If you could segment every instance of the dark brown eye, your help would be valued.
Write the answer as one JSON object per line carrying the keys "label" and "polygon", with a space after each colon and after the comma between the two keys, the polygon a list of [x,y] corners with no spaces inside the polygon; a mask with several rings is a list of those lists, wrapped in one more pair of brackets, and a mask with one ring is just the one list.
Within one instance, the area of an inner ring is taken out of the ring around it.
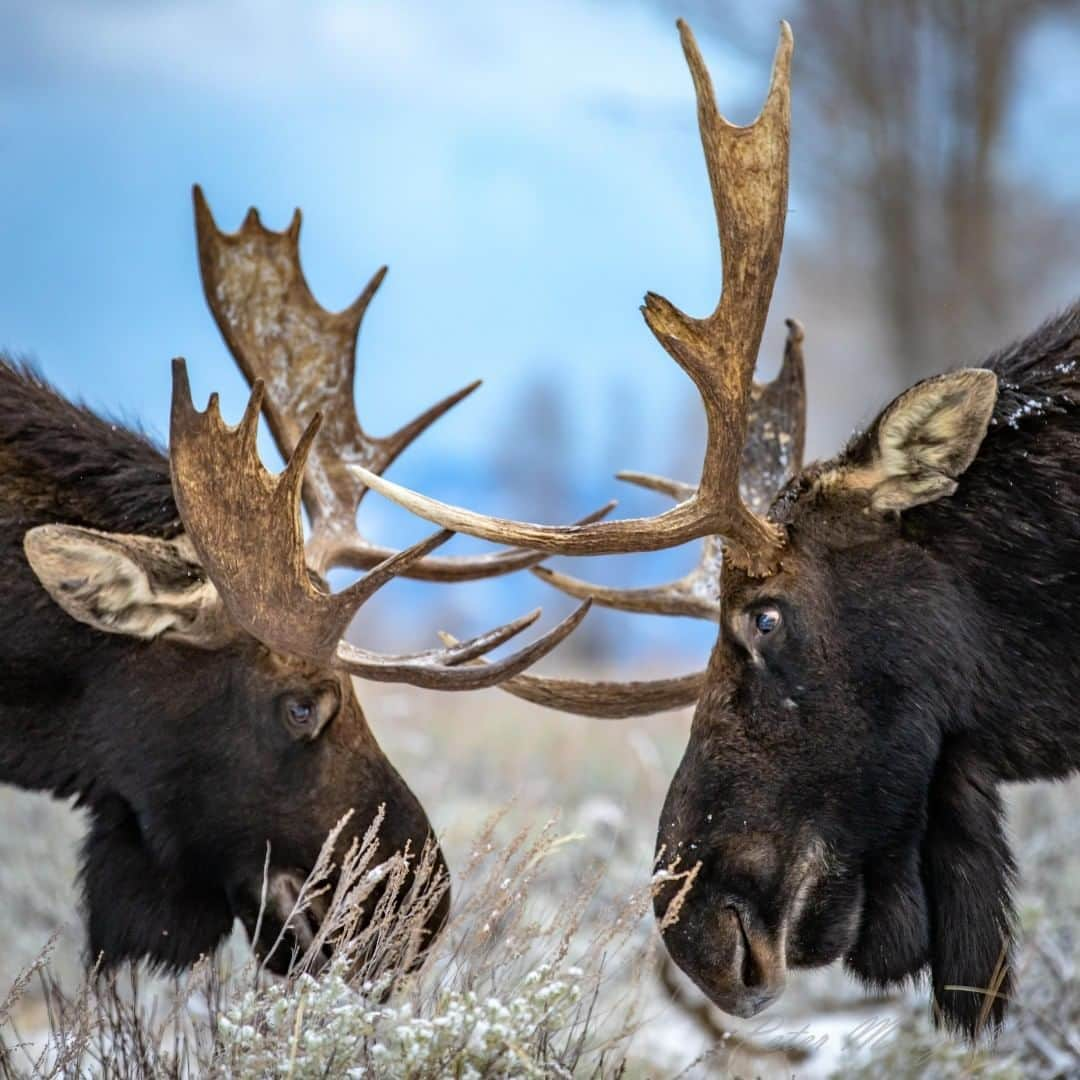
{"label": "dark brown eye", "polygon": [[775,631],[779,626],[781,622],[781,613],[776,607],[768,607],[760,610],[754,616],[754,624],[758,633],[762,635],[767,635]]}

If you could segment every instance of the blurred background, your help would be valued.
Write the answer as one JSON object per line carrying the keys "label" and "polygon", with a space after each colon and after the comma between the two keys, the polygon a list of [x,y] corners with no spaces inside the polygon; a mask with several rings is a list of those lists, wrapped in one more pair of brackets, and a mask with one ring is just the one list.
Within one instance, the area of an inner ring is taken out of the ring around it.
{"label": "blurred background", "polygon": [[[636,309],[648,288],[695,315],[711,311],[720,290],[719,253],[690,84],[673,23],[682,14],[695,28],[726,115],[749,123],[765,94],[779,17],[794,25],[793,145],[787,241],[758,375],[776,372],[787,315],[806,324],[810,457],[831,454],[897,392],[926,373],[978,362],[1080,295],[1080,3],[1057,0],[744,0],[623,3],[573,0],[526,4],[248,0],[0,0],[0,347],[32,358],[63,391],[166,437],[171,356],[185,355],[198,397],[219,389],[227,417],[239,417],[248,392],[205,307],[197,272],[190,188],[202,184],[221,228],[236,229],[250,204],[276,229],[303,207],[302,258],[316,298],[333,311],[348,304],[383,262],[392,270],[366,317],[360,340],[357,397],[362,424],[382,435],[477,376],[485,386],[440,421],[391,468],[392,478],[446,500],[532,520],[568,521],[619,495],[621,514],[654,513],[658,498],[615,483],[618,468],[696,480],[705,433],[697,393],[648,333]],[[689,713],[614,725],[549,714],[493,692],[443,697],[368,684],[361,694],[382,743],[429,810],[455,871],[466,861],[479,821],[514,798],[513,825],[560,817],[575,843],[546,888],[557,905],[597,859],[607,868],[603,897],[622,895],[646,881],[658,808],[685,741]],[[1080,1064],[1076,928],[1080,923],[1080,787],[1030,786],[1011,795],[1026,940],[1023,1019],[1000,1053],[1026,1076],[1074,1075]],[[54,971],[77,982],[81,933],[73,884],[81,819],[47,800],[3,789],[0,793],[0,991],[55,931]],[[364,608],[355,633],[374,648],[429,647],[436,625],[464,635],[542,602],[548,621],[571,604],[526,575],[453,587],[395,582]],[[702,666],[716,631],[708,623],[598,612],[546,663],[548,670],[672,673]],[[826,1075],[865,1008],[861,989],[834,967],[796,984],[778,1011],[782,1031],[811,1023],[833,1041],[799,1075]],[[649,1075],[670,1075],[715,1038],[650,990]],[[583,576],[629,586],[677,577],[697,559],[693,546],[672,553],[562,563]],[[403,546],[430,528],[373,496],[362,505],[361,525],[376,541]],[[876,1005],[947,1055],[925,1026],[925,992]],[[865,1075],[937,1076],[904,1057]],[[483,549],[458,537],[449,550]]]}
{"label": "blurred background", "polygon": [[[618,495],[621,514],[655,512],[659,498],[615,483],[620,467],[696,479],[704,431],[695,391],[649,334],[636,309],[646,288],[661,292],[691,314],[711,311],[719,291],[719,256],[690,83],[672,21],[685,14],[699,35],[724,111],[738,123],[757,115],[781,16],[795,27],[792,183],[786,249],[758,371],[767,378],[779,363],[785,315],[806,323],[811,456],[831,453],[897,391],[923,374],[980,360],[1080,293],[1080,79],[1080,4],[1058,0],[911,0],[871,5],[848,0],[646,3],[558,0],[537,4],[240,0],[0,1],[0,347],[32,357],[63,390],[165,438],[171,355],[187,356],[198,395],[221,390],[226,414],[238,417],[247,393],[206,309],[198,281],[189,187],[201,182],[222,228],[235,229],[252,203],[270,227],[284,228],[295,205],[305,210],[301,255],[315,295],[330,310],[345,307],[384,261],[392,269],[361,331],[357,398],[362,422],[376,434],[393,430],[437,398],[480,376],[485,386],[439,423],[392,468],[392,478],[454,502],[534,520],[568,521]],[[569,605],[529,576],[453,588],[397,583],[364,610],[358,634],[376,646],[429,645],[432,620],[462,634],[541,602],[554,615]],[[592,660],[623,655],[657,667],[702,659],[713,635],[708,624],[594,612],[573,646]],[[619,584],[643,584],[679,575],[696,556],[684,551],[592,561],[577,572]],[[373,497],[362,508],[362,524],[377,540],[404,545],[428,527]],[[451,551],[480,547],[459,537]]]}

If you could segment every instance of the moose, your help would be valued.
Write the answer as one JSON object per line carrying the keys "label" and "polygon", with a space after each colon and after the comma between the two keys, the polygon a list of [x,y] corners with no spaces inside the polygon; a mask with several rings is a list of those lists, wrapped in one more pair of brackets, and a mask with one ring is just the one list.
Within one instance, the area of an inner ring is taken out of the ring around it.
{"label": "moose", "polygon": [[[219,232],[199,188],[194,191],[200,265],[209,305],[235,358],[254,389],[238,427],[223,424],[215,395],[205,413],[193,408],[184,361],[175,361],[169,454],[141,434],[65,399],[28,366],[0,357],[0,525],[6,598],[0,623],[0,781],[74,798],[90,813],[81,871],[91,960],[110,966],[139,958],[176,971],[212,951],[239,917],[270,970],[281,972],[316,939],[318,916],[293,907],[331,829],[352,813],[337,840],[343,849],[384,811],[376,858],[420,857],[432,834],[424,809],[377,745],[354,691],[351,676],[450,691],[495,684],[546,654],[574,629],[584,608],[521,650],[482,669],[465,663],[513,637],[537,619],[535,612],[457,646],[402,655],[377,654],[343,640],[355,612],[376,589],[398,575],[450,582],[492,576],[533,564],[543,557],[523,550],[473,557],[431,555],[451,535],[444,530],[401,553],[383,549],[358,533],[355,514],[366,489],[348,469],[358,461],[379,472],[476,384],[446,398],[392,435],[373,438],[359,426],[354,403],[355,344],[364,313],[386,270],[380,270],[350,308],[332,315],[315,301],[300,270],[298,212],[285,233],[266,230],[253,210],[236,235]],[[276,479],[260,463],[255,436],[263,412],[287,466]],[[330,593],[325,574],[340,565],[369,572],[342,592]],[[446,918],[450,895],[444,887],[426,922],[431,935]],[[435,878],[445,886],[445,861],[434,847]],[[304,541],[300,502],[308,513],[311,537]]]}
{"label": "moose", "polygon": [[719,230],[723,280],[717,308],[707,318],[690,318],[657,294],[647,293],[642,311],[649,330],[700,391],[707,420],[707,447],[696,487],[637,473],[622,476],[680,501],[655,517],[550,527],[483,516],[404,489],[360,467],[353,472],[373,489],[442,527],[551,555],[592,555],[659,550],[703,538],[702,562],[686,579],[652,589],[606,589],[539,567],[532,571],[568,593],[625,610],[710,618],[719,634],[704,672],[646,683],[595,683],[518,674],[501,688],[546,705],[593,716],[630,716],[696,702],[689,741],[662,808],[657,841],[658,863],[694,868],[692,889],[662,884],[654,903],[666,946],[675,961],[720,1009],[751,1017],[778,998],[790,969],[842,961],[858,979],[880,988],[930,973],[937,1020],[973,1038],[1003,1022],[1010,993],[1013,861],[1004,829],[1001,782],[1062,778],[1080,766],[1080,723],[1075,704],[1080,667],[1080,304],[978,366],[947,371],[902,392],[834,458],[803,466],[803,328],[791,321],[784,366],[775,382],[758,386],[752,377],[780,258],[787,205],[792,34],[782,23],[769,92],[755,123],[734,127],[718,111],[709,75],[689,27],[678,30],[696,93],[699,126]]}

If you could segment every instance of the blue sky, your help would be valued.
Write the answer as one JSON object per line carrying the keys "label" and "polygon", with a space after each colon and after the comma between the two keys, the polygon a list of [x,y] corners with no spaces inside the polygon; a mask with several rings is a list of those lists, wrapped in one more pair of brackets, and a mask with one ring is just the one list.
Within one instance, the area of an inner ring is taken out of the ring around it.
{"label": "blue sky", "polygon": [[[419,484],[439,465],[490,454],[521,382],[544,372],[567,382],[587,468],[591,446],[610,437],[593,421],[619,380],[642,385],[657,416],[669,417],[685,391],[683,377],[653,342],[636,310],[645,288],[668,290],[692,311],[714,303],[718,261],[687,73],[671,21],[646,7],[621,9],[562,0],[543,5],[333,4],[230,3],[44,4],[8,6],[0,140],[8,166],[0,175],[0,247],[5,253],[0,336],[7,349],[32,354],[61,389],[166,432],[169,357],[187,355],[196,391],[221,390],[226,411],[238,415],[246,394],[203,303],[197,278],[189,192],[192,181],[202,183],[221,226],[234,229],[251,203],[271,226],[283,227],[295,204],[305,209],[302,259],[316,295],[332,310],[348,303],[382,261],[391,272],[365,323],[360,348],[361,418],[375,431],[389,430],[436,398],[478,376],[485,388],[436,427],[394,468],[397,479]],[[396,543],[424,530],[370,501],[364,523]],[[748,73],[731,59],[714,65],[718,92],[731,98]],[[672,432],[659,423],[639,433],[640,467]],[[472,607],[493,603],[492,588],[477,587]]]}
{"label": "blue sky", "polygon": [[[635,456],[625,466],[657,471],[670,466],[688,395],[686,380],[651,339],[636,310],[645,289],[656,289],[693,314],[710,310],[718,292],[719,260],[688,77],[670,16],[652,6],[563,0],[532,4],[231,0],[146,3],[0,0],[0,252],[0,346],[32,356],[62,389],[163,435],[167,427],[169,358],[185,354],[197,392],[221,390],[226,414],[239,415],[246,392],[205,308],[197,278],[189,186],[202,183],[221,227],[233,229],[252,203],[271,227],[283,227],[296,204],[305,210],[302,257],[316,296],[331,310],[346,305],[383,261],[391,272],[364,325],[360,349],[360,417],[376,433],[395,428],[431,401],[479,376],[482,390],[433,429],[394,467],[393,478],[416,485],[450,475],[439,495],[506,510],[474,485],[525,383],[551,376],[566,388],[575,467],[595,477],[588,491],[608,490],[606,450],[619,437]],[[737,122],[753,117],[769,74],[714,40],[702,40],[721,102]],[[1053,94],[1017,111],[1025,145],[1046,145],[1047,108],[1059,126],[1076,102],[1057,82]],[[471,589],[459,602],[471,619],[492,603],[502,611],[547,595],[526,585],[510,594],[490,586]],[[379,538],[402,544],[425,530],[371,499],[363,520]],[[653,579],[693,559],[689,550],[633,569]],[[789,234],[809,224],[794,178]],[[1063,189],[1074,183],[1078,155],[1066,154],[1054,178]],[[631,405],[623,432],[609,402],[620,393]],[[754,30],[771,43],[777,31],[770,7]],[[659,640],[686,641],[684,631],[652,629],[641,640]],[[765,355],[779,357],[780,318],[766,336]],[[841,426],[862,418],[848,409]]]}
{"label": "blue sky", "polygon": [[[635,311],[645,288],[671,289],[691,311],[715,301],[716,254],[688,80],[671,22],[649,10],[566,2],[531,6],[318,3],[313,5],[197,2],[184,4],[34,4],[6,14],[18,45],[4,81],[3,142],[5,160],[1,241],[8,256],[0,307],[5,345],[34,353],[63,387],[162,424],[169,355],[188,355],[197,384],[240,394],[197,284],[189,196],[191,182],[201,182],[223,227],[235,228],[248,204],[259,205],[268,224],[284,225],[295,204],[305,208],[303,256],[315,293],[331,309],[347,303],[382,261],[392,272],[365,326],[362,350],[365,413],[376,427],[393,425],[429,398],[480,375],[488,385],[470,406],[470,422],[433,431],[428,450],[469,450],[485,445],[485,419],[499,415],[516,380],[540,364],[572,381],[583,411],[617,379],[646,377],[657,395],[682,389]],[[746,72],[731,60],[714,65],[719,92],[730,98]]]}

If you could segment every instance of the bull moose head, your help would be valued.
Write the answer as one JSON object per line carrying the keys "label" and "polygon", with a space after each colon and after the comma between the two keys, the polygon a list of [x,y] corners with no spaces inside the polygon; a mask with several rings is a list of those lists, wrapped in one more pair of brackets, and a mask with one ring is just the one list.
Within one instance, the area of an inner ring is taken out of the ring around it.
{"label": "bull moose head", "polygon": [[1080,453],[1080,309],[1074,309],[981,367],[957,370],[919,383],[898,397],[834,459],[803,467],[802,328],[791,321],[784,367],[775,382],[759,387],[752,376],[780,257],[788,188],[790,29],[783,23],[769,93],[754,124],[734,127],[717,110],[710,79],[690,29],[678,23],[697,97],[698,117],[721,243],[724,288],[714,313],[697,320],[650,292],[642,309],[648,327],[701,393],[708,425],[704,464],[696,487],[634,473],[622,477],[682,501],[655,517],[556,527],[491,518],[440,503],[357,468],[363,482],[422,517],[462,532],[551,554],[590,555],[657,550],[704,537],[703,560],[689,576],[664,587],[630,590],[605,589],[540,567],[534,571],[565,592],[623,610],[712,618],[720,631],[706,671],[678,678],[622,684],[516,676],[502,688],[542,704],[594,716],[630,716],[697,702],[689,742],[662,809],[657,859],[698,869],[676,919],[666,916],[676,885],[662,887],[655,901],[666,945],[676,961],[718,1007],[751,1017],[781,994],[788,969],[843,960],[859,979],[880,986],[931,973],[939,1017],[971,1035],[1004,1016],[1008,993],[1012,861],[1003,828],[998,781],[1062,776],[1080,764],[1080,733],[1072,704],[1078,671],[1080,519],[1075,463]]}
{"label": "bull moose head", "polygon": [[[539,611],[455,646],[401,655],[380,655],[343,640],[355,612],[375,590],[399,574],[442,582],[481,578],[535,564],[544,556],[520,550],[479,557],[431,556],[452,534],[444,530],[403,552],[381,549],[358,534],[355,517],[366,488],[348,468],[358,462],[378,472],[474,386],[453,394],[392,435],[376,439],[359,427],[353,398],[354,348],[362,318],[384,269],[347,310],[331,315],[314,301],[298,264],[299,213],[284,234],[266,230],[253,210],[236,235],[220,233],[198,188],[194,191],[200,261],[207,299],[234,356],[254,389],[236,428],[223,424],[215,395],[205,413],[193,409],[184,361],[175,360],[169,460],[138,435],[70,404],[29,373],[4,364],[0,432],[4,448],[4,533],[10,548],[23,547],[35,581],[16,558],[14,605],[24,622],[5,631],[6,673],[28,671],[4,698],[22,711],[0,738],[0,780],[77,795],[92,815],[83,868],[91,955],[109,962],[146,957],[175,969],[210,951],[239,917],[276,971],[311,944],[318,927],[313,913],[290,919],[301,884],[314,867],[329,831],[350,814],[336,857],[384,811],[377,858],[408,851],[416,861],[432,832],[423,809],[376,743],[353,690],[352,676],[448,691],[497,684],[544,655],[576,627],[588,605],[525,648],[482,669],[467,664],[533,624]],[[255,433],[263,413],[288,466],[275,478],[259,462]],[[325,574],[337,565],[369,570],[342,592],[330,593]],[[439,927],[449,904],[446,891],[430,913],[429,932]],[[300,502],[310,517],[311,537],[305,542]]]}

